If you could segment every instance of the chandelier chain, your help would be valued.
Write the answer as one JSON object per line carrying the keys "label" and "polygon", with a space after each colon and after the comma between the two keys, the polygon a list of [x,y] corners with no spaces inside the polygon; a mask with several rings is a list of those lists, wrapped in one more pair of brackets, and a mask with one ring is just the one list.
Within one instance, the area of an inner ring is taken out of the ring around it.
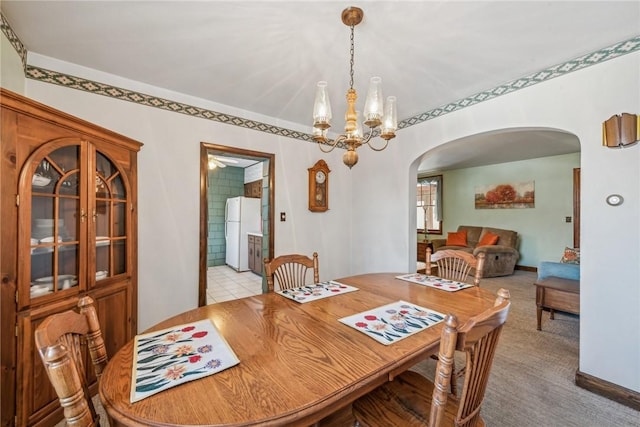
{"label": "chandelier chain", "polygon": [[351,30],[350,41],[351,42],[350,49],[350,88],[353,89],[354,79],[354,25],[350,25]]}

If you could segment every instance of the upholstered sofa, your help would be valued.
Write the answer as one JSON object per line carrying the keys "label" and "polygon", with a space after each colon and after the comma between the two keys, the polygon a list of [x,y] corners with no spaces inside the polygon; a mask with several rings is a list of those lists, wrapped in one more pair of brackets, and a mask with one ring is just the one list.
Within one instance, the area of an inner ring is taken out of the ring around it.
{"label": "upholstered sofa", "polygon": [[[487,227],[460,225],[456,233],[449,233],[449,243],[454,242],[453,236],[458,238],[457,244],[447,244],[447,239],[435,239],[431,240],[434,252],[444,249],[448,249],[459,250],[471,253],[476,256],[482,251],[485,255],[485,261],[483,271],[483,277],[491,277],[504,276],[513,274],[516,263],[520,255],[518,249],[518,234],[516,231]],[[479,245],[479,243],[487,238],[494,243],[486,245]],[[461,241],[458,239],[466,233],[466,241]]]}

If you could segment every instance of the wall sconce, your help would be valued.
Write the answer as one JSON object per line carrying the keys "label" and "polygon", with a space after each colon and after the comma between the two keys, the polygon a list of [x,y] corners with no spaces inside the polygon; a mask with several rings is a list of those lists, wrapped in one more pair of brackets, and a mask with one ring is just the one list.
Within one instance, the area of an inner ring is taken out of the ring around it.
{"label": "wall sconce", "polygon": [[640,140],[640,116],[633,114],[623,113],[620,115],[615,115],[604,122],[602,127],[603,131],[603,146],[611,148],[616,148],[629,145],[636,143]]}

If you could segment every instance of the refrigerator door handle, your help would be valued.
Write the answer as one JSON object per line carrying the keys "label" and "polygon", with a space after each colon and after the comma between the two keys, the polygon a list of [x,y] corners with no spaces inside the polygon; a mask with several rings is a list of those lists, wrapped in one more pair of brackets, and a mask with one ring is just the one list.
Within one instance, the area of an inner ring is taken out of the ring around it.
{"label": "refrigerator door handle", "polygon": [[225,218],[224,227],[224,231],[225,241],[227,238],[227,231],[228,213],[228,204],[229,204],[228,200],[226,200],[225,207]]}

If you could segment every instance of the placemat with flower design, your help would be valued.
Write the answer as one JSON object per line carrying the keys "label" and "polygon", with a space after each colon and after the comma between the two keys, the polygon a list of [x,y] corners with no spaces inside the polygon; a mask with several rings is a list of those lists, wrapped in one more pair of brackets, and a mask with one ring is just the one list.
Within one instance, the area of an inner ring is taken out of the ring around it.
{"label": "placemat with flower design", "polygon": [[474,286],[474,285],[466,283],[449,280],[434,276],[416,273],[396,276],[396,278],[421,285],[443,290],[450,292],[454,292],[460,290]]}
{"label": "placemat with flower design", "polygon": [[326,281],[306,286],[277,291],[278,294],[300,303],[304,303],[341,294],[358,290],[357,288],[334,281]]}
{"label": "placemat with flower design", "polygon": [[136,336],[134,344],[135,353],[132,374],[132,383],[130,399],[131,403],[135,402],[162,391],[180,384],[217,373],[239,363],[239,360],[224,338],[209,319]]}
{"label": "placemat with flower design", "polygon": [[444,318],[444,314],[407,302],[401,300],[393,303],[350,316],[339,319],[339,321],[360,331],[373,338],[377,341],[383,344],[388,345],[402,339],[442,322]]}

